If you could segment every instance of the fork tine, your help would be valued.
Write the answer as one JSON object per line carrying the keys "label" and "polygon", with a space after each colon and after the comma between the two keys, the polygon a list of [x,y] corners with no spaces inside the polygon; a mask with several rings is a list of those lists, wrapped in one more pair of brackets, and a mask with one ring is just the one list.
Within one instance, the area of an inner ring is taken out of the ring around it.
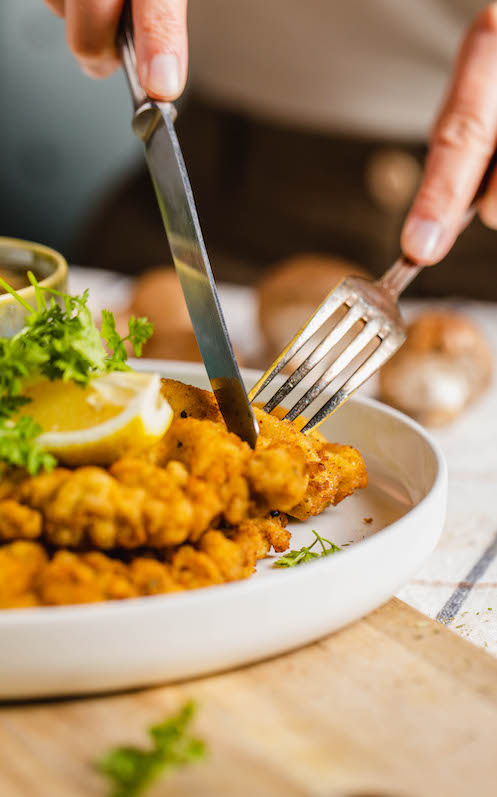
{"label": "fork tine", "polygon": [[350,291],[342,282],[327,296],[304,326],[290,342],[277,359],[261,377],[248,394],[249,400],[253,401],[270,383],[274,378],[288,363],[292,358],[310,339],[324,322],[344,303],[350,295]]}
{"label": "fork tine", "polygon": [[303,433],[307,433],[320,424],[342,404],[379,368],[400,348],[404,339],[401,335],[388,335],[383,338],[380,344],[358,368],[343,385],[314,415],[301,430]]}
{"label": "fork tine", "polygon": [[368,321],[362,330],[332,364],[289,411],[284,418],[288,420],[293,420],[304,411],[307,406],[319,396],[322,392],[333,380],[379,333],[382,325],[382,319],[376,319]]}
{"label": "fork tine", "polygon": [[268,413],[272,411],[293,389],[322,359],[337,344],[356,322],[360,320],[363,310],[359,301],[353,304],[344,316],[324,339],[314,349],[295,371],[267,402],[263,408]]}

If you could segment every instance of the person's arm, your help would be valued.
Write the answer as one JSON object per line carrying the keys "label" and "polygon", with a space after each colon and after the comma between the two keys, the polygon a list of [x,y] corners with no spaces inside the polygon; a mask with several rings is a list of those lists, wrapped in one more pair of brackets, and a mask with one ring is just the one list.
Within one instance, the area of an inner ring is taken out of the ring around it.
{"label": "person's arm", "polygon": [[[404,225],[401,242],[404,254],[417,262],[429,265],[436,263],[446,255],[458,235],[465,211],[471,203],[497,145],[497,3],[493,3],[478,15],[467,33],[458,57],[447,96],[432,132],[428,156],[422,181]],[[483,223],[497,230],[497,173],[493,172],[485,194],[478,204],[478,211]]]}
{"label": "person's arm", "polygon": [[[187,73],[187,41],[186,12],[187,0],[132,0],[137,65],[140,81],[146,92],[157,99],[174,100],[180,95],[185,85]],[[46,4],[58,15],[65,18],[68,44],[83,70],[93,78],[107,77],[120,65],[115,45],[116,32],[124,0],[45,0]]]}

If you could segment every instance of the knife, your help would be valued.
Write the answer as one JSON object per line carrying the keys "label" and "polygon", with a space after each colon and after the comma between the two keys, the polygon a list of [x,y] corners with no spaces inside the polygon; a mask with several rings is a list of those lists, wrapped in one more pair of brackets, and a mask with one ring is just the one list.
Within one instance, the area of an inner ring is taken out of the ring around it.
{"label": "knife", "polygon": [[235,433],[254,448],[258,437],[258,425],[243,384],[224,319],[201,231],[192,191],[174,127],[176,112],[173,104],[155,101],[145,93],[138,80],[130,9],[127,3],[121,21],[118,43],[134,106],[133,131],[144,143],[146,159],[157,197],[177,273],[179,277],[199,349],[218,404],[229,431]]}

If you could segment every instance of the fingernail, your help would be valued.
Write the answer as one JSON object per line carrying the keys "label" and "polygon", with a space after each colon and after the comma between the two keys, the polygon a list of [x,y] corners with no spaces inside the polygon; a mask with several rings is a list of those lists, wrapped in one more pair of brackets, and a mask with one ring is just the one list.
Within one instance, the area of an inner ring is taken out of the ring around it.
{"label": "fingernail", "polygon": [[80,59],[79,64],[81,69],[84,74],[93,79],[99,79],[107,77],[116,69],[116,62],[108,61],[95,61]]}
{"label": "fingernail", "polygon": [[100,76],[96,71],[94,63],[89,63],[80,59],[79,65],[82,72],[87,76],[93,79],[98,79]]}
{"label": "fingernail", "polygon": [[179,94],[181,89],[179,68],[179,64],[177,56],[173,54],[159,54],[154,56],[148,66],[147,81],[147,87],[148,91],[155,95],[163,96],[169,99],[175,99]]}
{"label": "fingernail", "polygon": [[421,263],[430,261],[435,255],[441,236],[442,231],[439,223],[431,220],[414,217],[409,220],[406,225],[403,236],[403,247],[408,255]]}

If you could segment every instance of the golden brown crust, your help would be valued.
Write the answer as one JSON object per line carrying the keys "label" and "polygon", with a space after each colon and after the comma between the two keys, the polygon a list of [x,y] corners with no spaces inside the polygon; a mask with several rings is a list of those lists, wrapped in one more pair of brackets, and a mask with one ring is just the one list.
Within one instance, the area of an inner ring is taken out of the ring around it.
{"label": "golden brown crust", "polygon": [[[350,447],[324,443],[316,436],[305,436],[291,423],[256,408],[261,434],[255,451],[225,428],[223,422],[192,417],[192,412],[215,417],[212,394],[174,382],[168,393],[174,400],[178,416],[154,455],[155,462],[136,457],[126,457],[114,463],[109,470],[90,466],[70,470],[62,468],[12,484],[7,497],[0,501],[0,540],[41,538],[58,547],[92,546],[101,549],[150,547],[163,548],[197,541],[206,530],[221,525],[236,526],[246,519],[264,516],[274,509],[302,519],[317,514],[331,504],[336,504],[355,489],[366,485],[366,472],[360,454]],[[190,414],[182,418],[183,398]]]}
{"label": "golden brown crust", "polygon": [[302,495],[291,508],[285,507],[287,513],[301,520],[320,513],[328,506],[337,504],[356,489],[367,486],[367,474],[363,459],[359,452],[349,446],[324,442],[321,435],[303,435],[292,423],[267,414],[256,408],[255,412],[260,428],[260,436],[257,448],[264,449],[273,444],[286,445],[289,452],[293,452],[293,456],[288,455],[288,463],[295,462],[298,450],[304,457],[306,485]]}
{"label": "golden brown crust", "polygon": [[[165,439],[145,457],[125,457],[106,470],[99,467],[61,468],[33,477],[11,473],[0,482],[0,540],[7,543],[0,551],[0,606],[45,605],[88,602],[170,592],[245,578],[253,572],[257,559],[266,556],[272,546],[277,552],[286,550],[291,535],[285,529],[287,513],[304,520],[368,483],[363,461],[356,449],[326,442],[320,434],[304,436],[299,430],[300,420],[295,424],[255,409],[261,432],[255,451],[227,430],[211,393],[165,379],[164,392],[174,409],[175,418]],[[129,563],[87,548],[118,551],[155,548],[155,558],[141,554]],[[61,549],[48,559],[41,546],[32,539]]]}
{"label": "golden brown crust", "polygon": [[38,605],[39,601],[36,590],[39,576],[48,563],[48,558],[42,546],[33,542],[21,541],[16,541],[0,548],[0,608],[20,608]]}
{"label": "golden brown crust", "polygon": [[162,379],[162,385],[161,389],[163,396],[167,399],[173,410],[175,419],[181,418],[192,417],[201,420],[209,420],[214,422],[223,423],[223,419],[213,393],[209,391],[203,390],[173,379]]}
{"label": "golden brown crust", "polygon": [[6,499],[0,502],[1,509],[0,514],[0,539],[4,540],[27,539],[35,539],[41,535],[43,528],[43,518],[40,512],[23,505],[12,499]]}
{"label": "golden brown crust", "polygon": [[288,546],[289,535],[284,528],[286,517],[281,517],[247,521],[229,532],[229,536],[218,530],[209,530],[201,538],[197,546],[183,545],[168,554],[167,559],[162,561],[146,556],[138,556],[129,564],[96,551],[81,553],[64,550],[57,551],[50,561],[41,544],[25,541],[17,541],[0,547],[0,608],[19,608],[40,605],[58,605],[88,603],[175,592],[248,578],[253,572],[257,560],[266,556],[272,543],[278,551]]}
{"label": "golden brown crust", "polygon": [[[299,418],[293,423],[280,419],[284,411],[281,407],[273,414],[269,415],[256,406],[254,411],[258,421],[260,433],[256,449],[248,461],[247,475],[253,500],[266,512],[272,508],[284,511],[299,519],[305,519],[322,511],[328,506],[340,502],[355,489],[367,486],[367,474],[363,459],[359,452],[349,446],[337,444],[328,444],[319,432],[303,436],[299,430],[305,422],[305,418]],[[172,380],[163,380],[162,392],[173,408],[176,417],[186,416],[182,422],[207,419],[225,429],[222,418],[212,393]],[[180,422],[176,420],[165,440],[166,445],[171,445]],[[286,480],[287,489],[278,495],[278,484],[283,487]]]}

